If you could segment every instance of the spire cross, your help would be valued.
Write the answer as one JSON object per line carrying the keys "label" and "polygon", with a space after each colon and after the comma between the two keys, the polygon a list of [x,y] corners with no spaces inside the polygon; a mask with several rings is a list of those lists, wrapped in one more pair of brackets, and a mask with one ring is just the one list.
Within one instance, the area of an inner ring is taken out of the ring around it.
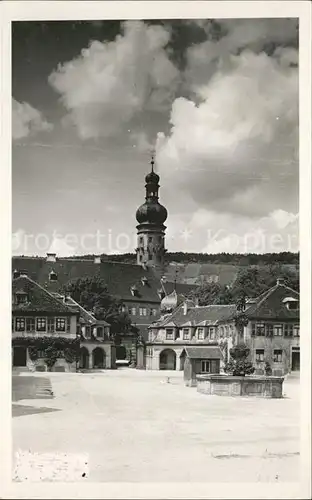
{"label": "spire cross", "polygon": [[152,172],[154,172],[154,166],[155,160],[154,159],[155,155],[153,151],[151,159]]}

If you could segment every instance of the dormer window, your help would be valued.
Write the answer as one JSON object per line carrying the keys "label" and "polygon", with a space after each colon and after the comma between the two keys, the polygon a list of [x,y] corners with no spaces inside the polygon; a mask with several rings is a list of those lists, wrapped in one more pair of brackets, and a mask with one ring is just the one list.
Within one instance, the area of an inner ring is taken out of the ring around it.
{"label": "dormer window", "polygon": [[299,303],[298,299],[291,297],[286,297],[283,301],[283,302],[286,306],[288,310],[298,310],[299,304]]}
{"label": "dormer window", "polygon": [[57,281],[57,274],[52,270],[49,274],[49,280],[52,281]]}
{"label": "dormer window", "polygon": [[15,269],[13,272],[13,279],[15,279],[19,277],[20,276],[20,272],[19,271]]}
{"label": "dormer window", "polygon": [[28,296],[26,292],[22,291],[17,291],[15,295],[15,301],[17,305],[19,305],[26,304],[28,301]]}
{"label": "dormer window", "polygon": [[134,286],[131,286],[130,290],[132,295],[135,296],[137,295],[137,290],[138,292],[136,285],[132,285]]}

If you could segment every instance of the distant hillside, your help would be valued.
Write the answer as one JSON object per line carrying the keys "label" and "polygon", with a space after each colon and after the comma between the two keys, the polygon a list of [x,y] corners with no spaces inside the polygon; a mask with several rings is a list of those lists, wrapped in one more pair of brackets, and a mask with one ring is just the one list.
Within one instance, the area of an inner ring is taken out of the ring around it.
{"label": "distant hillside", "polygon": [[[296,272],[299,268],[299,254],[287,252],[272,254],[230,254],[226,253],[216,254],[176,253],[168,253],[166,254],[167,264],[165,275],[168,281],[176,281],[180,283],[195,284],[201,284],[207,282],[216,282],[222,285],[230,285],[235,279],[239,270],[251,266],[257,266],[264,267],[268,269],[272,266],[279,266],[290,271]],[[129,254],[107,255],[102,255],[102,259],[119,262],[132,263],[136,263],[136,258],[135,254]],[[94,255],[76,256],[79,258],[93,259]]]}

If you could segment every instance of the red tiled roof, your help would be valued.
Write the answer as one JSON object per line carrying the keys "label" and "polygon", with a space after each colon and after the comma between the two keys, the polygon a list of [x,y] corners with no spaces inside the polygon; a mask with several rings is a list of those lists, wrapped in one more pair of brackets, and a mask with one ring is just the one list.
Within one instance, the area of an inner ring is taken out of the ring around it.
{"label": "red tiled roof", "polygon": [[184,308],[183,304],[177,307],[173,313],[162,320],[160,319],[154,327],[161,327],[173,321],[178,326],[182,326],[189,322],[195,326],[200,325],[203,321],[207,321],[207,323],[215,323],[229,320],[234,317],[236,310],[236,305],[211,305],[195,307],[191,301],[188,301],[189,306],[186,314],[184,314]]}
{"label": "red tiled roof", "polygon": [[[61,291],[70,280],[77,278],[97,276],[103,278],[108,287],[109,293],[124,300],[129,300],[151,302],[159,303],[160,301],[157,291],[159,287],[159,280],[156,278],[151,270],[144,270],[138,265],[104,261],[99,264],[95,264],[93,260],[85,260],[57,258],[55,262],[48,262],[45,258],[13,257],[12,262],[12,268],[21,271],[25,270],[29,276],[31,278],[50,291]],[[57,275],[57,281],[49,281],[49,272],[54,271]],[[131,286],[136,285],[137,291],[137,295],[133,296],[131,292]],[[148,278],[148,283],[144,286],[140,280],[145,276]]]}
{"label": "red tiled roof", "polygon": [[78,314],[77,310],[65,304],[27,276],[21,276],[12,280],[12,300],[17,292],[22,291],[27,294],[28,301],[24,304],[16,304],[13,299],[12,304],[12,311],[15,312],[21,311],[26,312],[51,312],[69,314]]}
{"label": "red tiled roof", "polygon": [[283,284],[277,284],[263,293],[255,299],[255,302],[249,305],[246,310],[246,317],[263,319],[267,318],[278,319],[299,319],[300,315],[299,310],[289,310],[283,300],[287,297],[292,297],[299,300],[299,293]]}

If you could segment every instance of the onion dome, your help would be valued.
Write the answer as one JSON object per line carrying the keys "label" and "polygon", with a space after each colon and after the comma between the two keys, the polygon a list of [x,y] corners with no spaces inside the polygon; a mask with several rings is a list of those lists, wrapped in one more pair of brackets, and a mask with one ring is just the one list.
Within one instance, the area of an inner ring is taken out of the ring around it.
{"label": "onion dome", "polygon": [[137,221],[141,224],[144,223],[163,224],[166,220],[168,215],[166,208],[156,201],[155,202],[151,201],[147,201],[137,209],[136,216]]}
{"label": "onion dome", "polygon": [[153,183],[154,184],[158,184],[160,179],[160,178],[153,170],[148,174],[146,175],[145,180],[146,183],[149,184]]}
{"label": "onion dome", "polygon": [[177,294],[175,290],[173,292],[168,295],[165,296],[161,301],[160,308],[162,312],[171,312],[179,305],[185,300],[183,296]]}

